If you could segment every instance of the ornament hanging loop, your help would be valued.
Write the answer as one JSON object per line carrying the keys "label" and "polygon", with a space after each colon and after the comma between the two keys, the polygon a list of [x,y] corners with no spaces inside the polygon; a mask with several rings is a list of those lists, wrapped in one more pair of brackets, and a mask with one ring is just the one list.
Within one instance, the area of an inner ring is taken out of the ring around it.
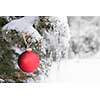
{"label": "ornament hanging loop", "polygon": [[26,48],[30,48],[30,47],[32,43],[29,44],[29,46],[26,40],[25,33],[22,33],[22,35],[24,42]]}
{"label": "ornament hanging loop", "polygon": [[25,37],[25,33],[22,33],[22,35],[24,42],[26,49],[28,47],[27,44],[26,38]]}

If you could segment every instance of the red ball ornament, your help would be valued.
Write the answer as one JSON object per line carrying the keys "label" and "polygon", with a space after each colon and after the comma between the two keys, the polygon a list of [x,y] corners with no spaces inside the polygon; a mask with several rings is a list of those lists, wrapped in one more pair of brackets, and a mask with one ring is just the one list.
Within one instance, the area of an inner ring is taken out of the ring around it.
{"label": "red ball ornament", "polygon": [[28,49],[20,55],[18,60],[18,64],[21,70],[28,73],[33,72],[39,67],[40,61],[39,57],[38,56],[35,52],[32,51],[32,49]]}

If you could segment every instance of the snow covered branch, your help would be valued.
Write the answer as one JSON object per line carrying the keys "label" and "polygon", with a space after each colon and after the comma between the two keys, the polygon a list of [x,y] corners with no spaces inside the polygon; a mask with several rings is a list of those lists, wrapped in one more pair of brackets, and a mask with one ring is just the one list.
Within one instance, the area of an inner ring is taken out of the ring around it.
{"label": "snow covered branch", "polygon": [[41,39],[41,35],[39,33],[33,26],[33,24],[35,24],[39,22],[39,17],[35,16],[27,16],[19,19],[13,20],[7,24],[1,29],[4,30],[8,30],[6,31],[12,30],[16,30],[17,32],[30,34],[31,32],[33,39],[37,39],[37,40]]}

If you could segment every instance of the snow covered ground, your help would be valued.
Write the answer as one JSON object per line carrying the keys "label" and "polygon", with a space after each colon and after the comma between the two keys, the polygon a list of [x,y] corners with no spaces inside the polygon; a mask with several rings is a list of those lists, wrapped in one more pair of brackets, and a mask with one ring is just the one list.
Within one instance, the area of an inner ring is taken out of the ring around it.
{"label": "snow covered ground", "polygon": [[47,81],[48,82],[100,82],[100,59],[96,58],[98,59],[94,59],[90,58],[91,59],[84,59],[78,60],[80,59],[66,60],[61,62],[60,64],[60,68],[58,70],[57,67],[55,69],[56,64],[53,65],[54,68],[52,68],[50,75]]}

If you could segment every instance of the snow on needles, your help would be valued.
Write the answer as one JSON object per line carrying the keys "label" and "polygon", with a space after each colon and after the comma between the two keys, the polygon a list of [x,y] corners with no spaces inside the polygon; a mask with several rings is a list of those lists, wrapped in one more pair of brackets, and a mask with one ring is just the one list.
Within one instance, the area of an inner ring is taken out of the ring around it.
{"label": "snow on needles", "polygon": [[15,30],[21,33],[23,32],[26,33],[33,33],[32,36],[33,38],[39,40],[37,39],[41,39],[41,35],[39,33],[33,26],[33,24],[35,24],[39,21],[39,17],[37,16],[27,16],[16,20],[14,20],[5,25],[2,29],[3,30],[8,30],[6,31]]}

